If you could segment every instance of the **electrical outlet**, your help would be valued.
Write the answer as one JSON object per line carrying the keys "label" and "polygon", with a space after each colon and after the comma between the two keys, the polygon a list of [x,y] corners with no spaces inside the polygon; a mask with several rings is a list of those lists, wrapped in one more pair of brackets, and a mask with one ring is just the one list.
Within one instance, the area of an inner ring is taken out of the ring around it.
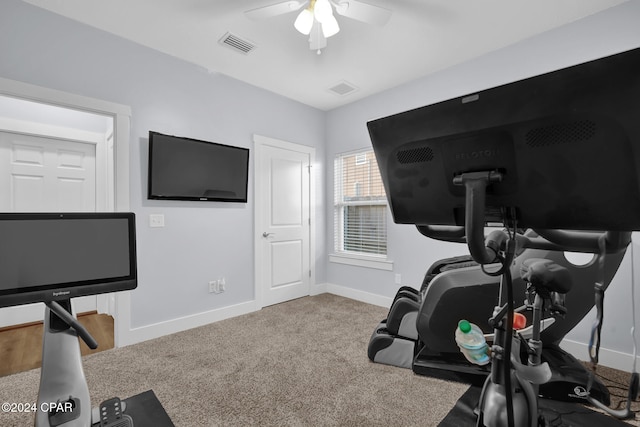
{"label": "electrical outlet", "polygon": [[149,219],[149,226],[153,228],[162,227],[166,226],[165,225],[164,220],[164,215],[162,214],[150,214]]}
{"label": "electrical outlet", "polygon": [[218,294],[224,292],[226,289],[226,284],[224,276],[223,278],[215,280],[209,282],[209,293],[213,293]]}
{"label": "electrical outlet", "polygon": [[395,274],[395,283],[396,285],[400,285],[402,282],[401,275],[402,274],[399,273]]}

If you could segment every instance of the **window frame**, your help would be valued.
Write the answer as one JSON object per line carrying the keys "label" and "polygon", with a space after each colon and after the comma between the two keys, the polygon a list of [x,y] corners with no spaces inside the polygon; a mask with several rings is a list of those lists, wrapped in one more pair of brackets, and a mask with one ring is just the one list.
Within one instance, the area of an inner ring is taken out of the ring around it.
{"label": "window frame", "polygon": [[[333,235],[334,239],[333,253],[329,255],[329,262],[386,270],[393,270],[393,261],[388,259],[388,213],[386,209],[388,202],[385,193],[384,197],[371,200],[357,200],[345,201],[344,194],[346,190],[343,186],[358,183],[361,188],[371,184],[370,180],[364,183],[357,180],[352,183],[344,183],[344,161],[350,157],[355,157],[353,166],[361,166],[371,163],[371,158],[375,159],[375,155],[371,147],[363,149],[336,154],[334,158],[334,198],[333,203],[334,231]],[[349,206],[385,206],[384,219],[384,244],[385,250],[384,254],[345,250],[344,233],[345,209]],[[377,163],[375,168],[378,175]]]}

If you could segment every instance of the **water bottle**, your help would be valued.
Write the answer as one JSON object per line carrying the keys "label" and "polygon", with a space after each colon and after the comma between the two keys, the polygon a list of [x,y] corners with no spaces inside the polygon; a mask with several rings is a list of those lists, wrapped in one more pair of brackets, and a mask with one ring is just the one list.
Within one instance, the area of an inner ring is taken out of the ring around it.
{"label": "water bottle", "polygon": [[488,352],[488,347],[482,331],[478,326],[464,319],[459,321],[458,326],[455,332],[455,340],[461,351],[467,360],[472,363],[479,365],[486,365],[491,361]]}

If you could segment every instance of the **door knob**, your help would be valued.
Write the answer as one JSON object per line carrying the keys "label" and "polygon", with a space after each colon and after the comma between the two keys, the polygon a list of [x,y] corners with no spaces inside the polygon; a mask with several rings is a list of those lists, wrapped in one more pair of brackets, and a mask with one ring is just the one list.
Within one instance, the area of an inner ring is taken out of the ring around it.
{"label": "door knob", "polygon": [[264,232],[263,231],[262,236],[265,238],[270,237],[268,236],[275,234],[273,233]]}

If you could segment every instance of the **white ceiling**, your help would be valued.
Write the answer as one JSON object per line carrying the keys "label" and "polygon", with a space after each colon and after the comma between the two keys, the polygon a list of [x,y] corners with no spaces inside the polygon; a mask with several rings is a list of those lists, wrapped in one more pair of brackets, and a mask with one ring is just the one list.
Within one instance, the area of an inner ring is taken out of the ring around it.
{"label": "white ceiling", "polygon": [[[384,27],[377,27],[339,16],[340,32],[329,39],[321,55],[309,49],[307,38],[292,27],[297,11],[257,22],[245,17],[244,11],[280,2],[273,0],[23,0],[30,3],[201,66],[210,71],[230,76],[322,110],[329,110],[451,66],[617,5],[627,0],[362,0],[394,11],[392,17]],[[254,43],[257,47],[247,55],[243,54],[217,42],[228,32]],[[341,97],[328,89],[344,81],[356,87],[355,91]]]}

